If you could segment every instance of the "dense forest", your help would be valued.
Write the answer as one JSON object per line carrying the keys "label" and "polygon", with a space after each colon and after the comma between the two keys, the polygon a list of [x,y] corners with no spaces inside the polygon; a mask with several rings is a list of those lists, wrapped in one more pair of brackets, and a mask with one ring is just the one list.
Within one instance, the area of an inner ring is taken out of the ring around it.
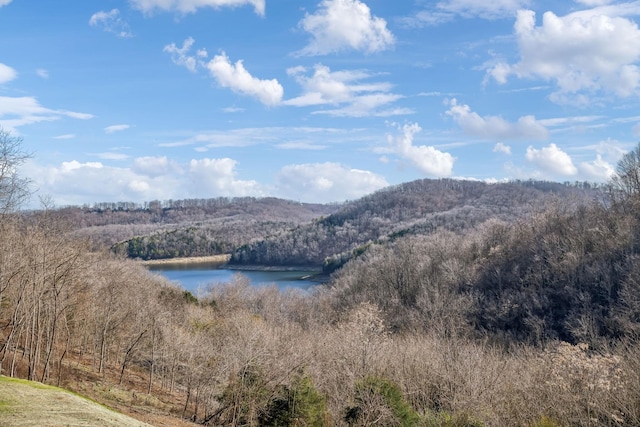
{"label": "dense forest", "polygon": [[[240,274],[227,284],[213,286],[197,298],[172,284],[111,249],[110,239],[87,237],[130,221],[140,226],[154,225],[138,217],[163,218],[165,206],[137,206],[48,209],[32,212],[16,211],[27,184],[13,173],[24,157],[15,138],[4,135],[0,195],[0,373],[65,386],[157,425],[308,425],[489,426],[640,425],[640,145],[622,159],[611,182],[601,187],[535,182],[495,184],[445,180],[423,180],[396,186],[343,205],[305,207],[291,202],[255,199],[248,204],[277,206],[266,215],[239,208],[236,214],[212,211],[189,221],[160,220],[148,236],[175,234],[175,240],[194,239],[205,229],[201,250],[223,250],[209,245],[213,241],[225,242],[239,254],[275,250],[285,253],[260,257],[324,263],[327,257],[338,259],[329,282],[313,293],[281,292],[275,287],[255,288]],[[230,237],[211,224],[219,221],[240,236],[242,220],[257,224],[241,237]],[[297,214],[277,214],[284,205]],[[69,221],[70,213],[86,219]]]}

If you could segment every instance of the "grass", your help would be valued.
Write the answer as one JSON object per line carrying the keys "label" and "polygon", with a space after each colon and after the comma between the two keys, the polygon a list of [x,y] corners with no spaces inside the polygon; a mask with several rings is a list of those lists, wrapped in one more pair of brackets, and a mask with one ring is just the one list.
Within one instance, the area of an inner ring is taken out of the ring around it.
{"label": "grass", "polygon": [[0,425],[10,427],[42,425],[53,426],[64,426],[69,425],[80,426],[106,426],[141,427],[150,425],[112,410],[91,400],[63,389],[35,382],[19,379],[0,376]]}

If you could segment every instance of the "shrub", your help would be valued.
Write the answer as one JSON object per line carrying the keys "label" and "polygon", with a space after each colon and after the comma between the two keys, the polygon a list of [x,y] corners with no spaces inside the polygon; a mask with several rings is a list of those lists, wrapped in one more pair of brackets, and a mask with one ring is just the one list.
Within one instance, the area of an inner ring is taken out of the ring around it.
{"label": "shrub", "polygon": [[345,412],[344,420],[351,426],[358,425],[369,425],[375,420],[375,424],[384,425],[413,426],[419,425],[421,421],[420,417],[405,399],[398,386],[386,379],[375,377],[368,377],[356,384],[356,392],[355,405],[347,408]]}

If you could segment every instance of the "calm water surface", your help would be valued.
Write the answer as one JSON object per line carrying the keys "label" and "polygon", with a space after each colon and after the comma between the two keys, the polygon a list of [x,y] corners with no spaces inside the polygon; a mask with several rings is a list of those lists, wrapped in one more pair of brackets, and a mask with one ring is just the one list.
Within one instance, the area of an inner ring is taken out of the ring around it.
{"label": "calm water surface", "polygon": [[319,272],[306,270],[284,271],[264,271],[229,269],[217,264],[189,264],[185,265],[156,265],[148,267],[150,271],[161,274],[170,280],[176,282],[196,295],[198,289],[205,289],[208,285],[232,282],[234,275],[241,274],[247,277],[253,286],[266,286],[275,285],[282,290],[293,288],[308,290],[318,285],[319,281],[309,279]]}

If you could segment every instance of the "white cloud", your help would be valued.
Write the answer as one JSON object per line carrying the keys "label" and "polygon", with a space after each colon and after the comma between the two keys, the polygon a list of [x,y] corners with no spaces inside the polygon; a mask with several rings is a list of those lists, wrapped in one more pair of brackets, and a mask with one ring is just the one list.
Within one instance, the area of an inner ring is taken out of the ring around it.
{"label": "white cloud", "polygon": [[307,202],[329,202],[351,200],[358,198],[389,185],[384,177],[365,170],[353,169],[337,163],[327,162],[320,163],[289,165],[281,169],[276,178],[277,191],[280,197]]}
{"label": "white cloud", "polygon": [[492,140],[498,139],[503,140],[514,140],[523,139],[544,140],[548,138],[548,131],[544,125],[533,116],[531,115],[520,117],[516,123],[511,123],[498,116],[488,116],[482,117],[478,114],[472,111],[468,105],[457,103],[456,98],[450,101],[450,109],[445,113],[453,118],[466,134],[480,138]]}
{"label": "white cloud", "polygon": [[582,162],[579,166],[580,174],[588,180],[597,181],[608,181],[612,177],[615,172],[615,170],[613,166],[604,160],[600,154],[598,154],[596,159],[591,162]]}
{"label": "white cloud", "polygon": [[104,130],[105,133],[110,134],[128,129],[130,128],[130,125],[126,124],[120,124],[116,125],[113,125],[105,127]]}
{"label": "white cloud", "polygon": [[228,113],[237,113],[245,111],[245,109],[244,108],[236,107],[226,107],[222,109],[223,112]]}
{"label": "white cloud", "polygon": [[238,163],[234,160],[229,158],[213,159],[206,158],[198,160],[191,160],[189,167],[189,172],[192,184],[195,186],[200,186],[212,195],[231,196],[250,196],[263,195],[263,191],[259,183],[255,181],[240,180],[236,179],[236,175],[235,168]]}
{"label": "white cloud", "polygon": [[511,147],[502,143],[503,142],[499,142],[494,146],[493,151],[494,152],[498,152],[503,153],[509,155],[511,155]]}
{"label": "white cloud", "polygon": [[605,5],[611,3],[612,0],[574,0],[578,3],[583,4],[590,7],[596,6],[600,6]]}
{"label": "white cloud", "polygon": [[312,39],[309,44],[298,53],[302,55],[323,55],[340,52],[346,50],[356,50],[371,53],[385,50],[391,48],[395,42],[393,34],[388,30],[384,19],[372,15],[369,7],[360,0],[323,0],[314,14],[308,14],[300,21],[299,26],[312,35]]}
{"label": "white cloud", "polygon": [[36,75],[44,79],[48,79],[49,78],[49,74],[47,70],[45,69],[40,68],[36,70]]}
{"label": "white cloud", "polygon": [[175,43],[171,43],[163,48],[163,51],[171,54],[172,63],[173,61],[175,65],[184,66],[191,72],[196,72],[196,67],[198,64],[196,57],[187,55],[193,45],[195,41],[192,37],[188,37],[190,38],[185,39],[181,48],[178,48]]}
{"label": "white cloud", "polygon": [[412,114],[413,110],[397,108],[385,108],[390,104],[403,97],[390,92],[392,84],[385,82],[362,82],[375,76],[363,70],[332,71],[326,66],[317,63],[314,67],[312,76],[305,75],[308,70],[303,67],[297,67],[286,70],[288,74],[293,77],[303,89],[303,94],[295,98],[285,100],[282,104],[301,107],[326,105],[341,106],[341,108],[316,111],[316,113],[338,116],[358,117],[371,116],[388,116],[402,114]]}
{"label": "white cloud", "polygon": [[178,166],[174,162],[169,160],[166,156],[147,156],[143,157],[139,157],[135,159],[133,164],[130,169],[137,174],[149,177],[155,177],[169,174],[171,172],[180,170]]}
{"label": "white cloud", "polygon": [[43,107],[39,103],[35,97],[8,97],[0,96],[0,125],[6,130],[10,132],[16,131],[17,127],[44,121],[51,121],[58,120],[63,117],[67,117],[84,120],[92,118],[92,114],[74,112],[65,110],[55,110]]}
{"label": "white cloud", "polygon": [[465,0],[449,0],[439,2],[437,5],[438,10],[446,13],[450,13],[461,16],[465,18],[470,18],[479,17],[485,19],[495,19],[508,17],[512,17],[516,12],[530,3],[528,0],[497,0],[491,1]]}
{"label": "white cloud", "polygon": [[315,144],[310,142],[304,141],[292,141],[290,142],[282,143],[274,145],[278,148],[289,150],[323,150],[328,147],[325,145]]}
{"label": "white cloud", "polygon": [[572,127],[577,126],[584,126],[584,124],[596,121],[606,117],[604,116],[590,115],[592,116],[578,116],[562,117],[546,119],[539,120],[539,123],[546,127],[568,126]]}
{"label": "white cloud", "polygon": [[574,176],[579,172],[572,161],[571,157],[565,152],[560,149],[556,144],[553,143],[548,146],[538,150],[530,146],[527,148],[526,155],[526,159],[544,171],[555,175],[566,176]]}
{"label": "white cloud", "polygon": [[98,153],[94,155],[98,157],[99,158],[105,160],[114,160],[118,161],[125,160],[129,158],[129,156],[123,153],[111,152],[104,152],[102,153]]}
{"label": "white cloud", "polygon": [[237,7],[246,5],[250,5],[254,6],[255,13],[261,16],[265,14],[265,0],[129,0],[135,8],[145,13],[149,13],[153,12],[157,9],[162,11],[175,12],[179,12],[183,14],[191,13],[195,13],[198,8],[209,7],[216,9],[224,7]]}
{"label": "white cloud", "polygon": [[76,138],[76,135],[74,134],[64,134],[62,135],[61,135],[53,137],[53,139],[62,140],[72,139]]}
{"label": "white cloud", "polygon": [[523,78],[534,78],[555,82],[558,88],[551,98],[554,102],[561,103],[588,104],[590,94],[600,92],[611,93],[624,97],[637,94],[640,87],[640,69],[637,64],[640,59],[640,30],[635,22],[623,17],[626,14],[640,14],[640,2],[633,2],[581,11],[560,17],[551,12],[544,13],[541,26],[536,27],[535,12],[528,10],[519,11],[514,28],[520,52],[520,61],[515,64],[500,63],[487,71],[498,83],[506,83],[508,74]]}
{"label": "white cloud", "polygon": [[132,37],[133,35],[130,29],[129,24],[120,17],[120,11],[117,9],[112,9],[110,12],[100,11],[92,15],[89,21],[90,26],[101,27],[104,31],[115,34],[119,37],[125,38]]}
{"label": "white cloud", "polygon": [[91,162],[81,163],[75,160],[67,162],[62,162],[60,169],[63,173],[72,171],[84,168],[97,169],[102,169],[104,166],[99,162]]}
{"label": "white cloud", "polygon": [[105,165],[100,162],[82,162],[73,160],[54,165],[41,165],[32,160],[26,163],[20,172],[26,176],[30,176],[40,195],[51,195],[57,205],[81,205],[88,202],[101,202],[159,200],[193,198],[206,198],[222,196],[263,196],[267,191],[255,181],[237,179],[236,161],[228,158],[218,159],[194,159],[182,166],[165,157],[143,157],[134,159],[132,163],[126,166],[113,166]]}
{"label": "white cloud", "polygon": [[513,17],[517,11],[529,5],[530,0],[501,0],[489,1],[467,0],[449,0],[436,3],[432,8],[418,12],[415,16],[409,17],[402,20],[406,25],[413,26],[437,25],[452,21],[457,17],[468,18],[479,18],[491,20]]}
{"label": "white cloud", "polygon": [[98,162],[88,162],[84,163],[74,160],[55,165],[42,166],[34,162],[28,162],[25,166],[25,174],[31,177],[40,195],[50,195],[58,206],[71,205],[81,205],[88,202],[131,201],[162,199],[174,192],[175,182],[171,180],[158,180],[144,190],[145,179],[136,175],[129,168],[106,166]]}
{"label": "white cloud", "polygon": [[17,76],[17,72],[12,68],[2,63],[0,63],[0,84],[3,84],[8,82],[16,78]]}
{"label": "white cloud", "polygon": [[[208,55],[205,50],[199,49],[195,56],[188,54],[196,41],[190,37],[183,41],[182,47],[177,47],[175,42],[165,46],[163,51],[171,54],[172,61],[177,65],[183,66],[192,72],[196,72],[198,67],[205,67],[221,87],[229,88],[234,92],[253,97],[268,106],[274,106],[280,103],[284,94],[284,90],[277,79],[265,80],[259,79],[251,75],[244,67],[242,59],[232,64],[225,52],[215,56],[207,64],[203,61]],[[238,110],[230,109],[225,112],[233,112]]]}
{"label": "white cloud", "polygon": [[281,102],[284,92],[283,88],[276,79],[266,80],[262,80],[252,76],[244,67],[242,59],[232,64],[224,52],[220,55],[216,55],[206,66],[211,74],[217,81],[220,86],[229,88],[235,92],[257,98],[261,102],[266,105],[271,106],[277,105]]}
{"label": "white cloud", "polygon": [[422,130],[417,123],[412,123],[398,128],[402,134],[396,136],[388,135],[387,139],[391,149],[395,154],[410,162],[415,167],[428,176],[435,177],[448,177],[452,175],[455,159],[451,154],[440,151],[432,146],[421,145],[417,146],[413,145],[414,136]]}
{"label": "white cloud", "polygon": [[194,145],[204,150],[225,147],[244,147],[263,144],[269,144],[274,145],[281,144],[285,141],[319,141],[324,145],[329,145],[343,144],[351,142],[361,143],[363,137],[360,133],[365,130],[361,128],[353,128],[343,129],[327,127],[273,127],[240,128],[201,132],[182,140],[158,144],[162,147],[179,147]]}
{"label": "white cloud", "polygon": [[0,7],[7,5],[10,3],[11,3],[12,0],[0,0]]}

